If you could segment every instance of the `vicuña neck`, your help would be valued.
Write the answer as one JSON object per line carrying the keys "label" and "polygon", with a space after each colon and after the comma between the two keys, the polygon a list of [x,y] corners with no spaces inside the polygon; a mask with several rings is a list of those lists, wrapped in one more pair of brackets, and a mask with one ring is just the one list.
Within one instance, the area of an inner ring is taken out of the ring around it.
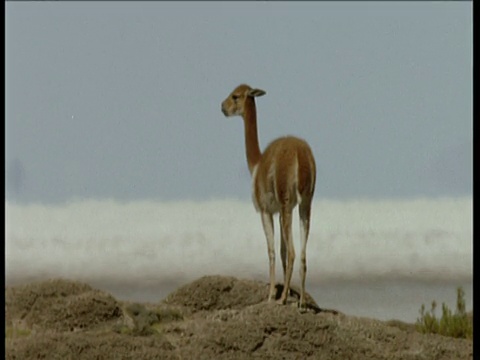
{"label": "vicu\u00f1a neck", "polygon": [[261,158],[261,154],[259,146],[257,129],[256,114],[256,108],[254,98],[248,97],[245,104],[243,119],[244,119],[245,135],[246,154],[249,170],[252,175],[252,173],[254,168]]}

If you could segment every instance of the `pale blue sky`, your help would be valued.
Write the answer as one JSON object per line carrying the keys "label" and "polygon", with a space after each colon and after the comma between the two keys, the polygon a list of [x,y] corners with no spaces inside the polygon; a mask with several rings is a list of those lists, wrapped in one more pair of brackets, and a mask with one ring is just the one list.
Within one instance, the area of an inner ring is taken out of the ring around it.
{"label": "pale blue sky", "polygon": [[306,138],[314,152],[318,167],[316,197],[336,199],[472,195],[472,71],[473,65],[472,2],[86,2],[6,2],[6,196],[10,201],[53,203],[79,198],[130,200],[200,200],[228,197],[250,199],[250,181],[244,151],[242,118],[224,118],[219,104],[237,84],[244,83],[264,89],[268,94],[257,100],[260,144],[262,148],[277,136],[291,134]]}

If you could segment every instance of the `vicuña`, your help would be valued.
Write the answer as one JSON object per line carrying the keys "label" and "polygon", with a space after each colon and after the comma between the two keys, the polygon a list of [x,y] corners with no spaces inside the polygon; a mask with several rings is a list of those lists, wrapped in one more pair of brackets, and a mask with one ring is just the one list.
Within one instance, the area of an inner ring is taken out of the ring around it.
{"label": "vicu\u00f1a", "polygon": [[284,287],[278,303],[283,304],[287,302],[295,257],[295,251],[292,239],[292,212],[298,203],[300,223],[301,255],[300,275],[301,279],[301,290],[299,306],[305,308],[306,247],[310,225],[311,206],[315,188],[316,174],[316,165],[310,146],[303,140],[297,137],[289,136],[279,138],[270,143],[262,154],[258,140],[255,97],[266,95],[265,91],[242,84],[235,88],[221,104],[222,113],[228,117],[237,115],[242,117],[244,122],[246,156],[249,170],[252,177],[252,197],[256,210],[260,213],[268,247],[270,283],[268,301],[275,300],[275,259],[273,215],[279,212],[281,239],[281,255],[284,277]]}

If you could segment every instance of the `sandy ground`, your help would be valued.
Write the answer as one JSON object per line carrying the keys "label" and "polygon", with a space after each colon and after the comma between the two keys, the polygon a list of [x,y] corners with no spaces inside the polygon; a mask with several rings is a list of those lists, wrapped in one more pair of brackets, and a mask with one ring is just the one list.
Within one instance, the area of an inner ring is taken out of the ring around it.
{"label": "sandy ground", "polygon": [[297,294],[293,291],[289,304],[283,306],[266,302],[268,287],[265,282],[238,279],[233,277],[205,276],[172,291],[161,301],[143,303],[120,300],[110,293],[81,282],[56,279],[7,287],[5,291],[6,311],[6,359],[249,359],[253,358],[280,359],[473,359],[473,340],[458,339],[416,332],[413,324],[399,321],[386,321],[348,315],[334,309],[320,308],[312,297],[308,299],[309,309],[302,313],[296,306]]}

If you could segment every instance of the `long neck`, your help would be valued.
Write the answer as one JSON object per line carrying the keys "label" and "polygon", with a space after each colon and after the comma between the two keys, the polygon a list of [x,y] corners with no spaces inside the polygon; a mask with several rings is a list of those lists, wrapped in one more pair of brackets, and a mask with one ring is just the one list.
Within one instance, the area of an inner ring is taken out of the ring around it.
{"label": "long neck", "polygon": [[244,120],[245,136],[246,154],[249,170],[251,175],[255,166],[259,161],[261,157],[261,154],[259,146],[257,128],[255,100],[251,97],[247,97],[245,105],[243,118]]}

